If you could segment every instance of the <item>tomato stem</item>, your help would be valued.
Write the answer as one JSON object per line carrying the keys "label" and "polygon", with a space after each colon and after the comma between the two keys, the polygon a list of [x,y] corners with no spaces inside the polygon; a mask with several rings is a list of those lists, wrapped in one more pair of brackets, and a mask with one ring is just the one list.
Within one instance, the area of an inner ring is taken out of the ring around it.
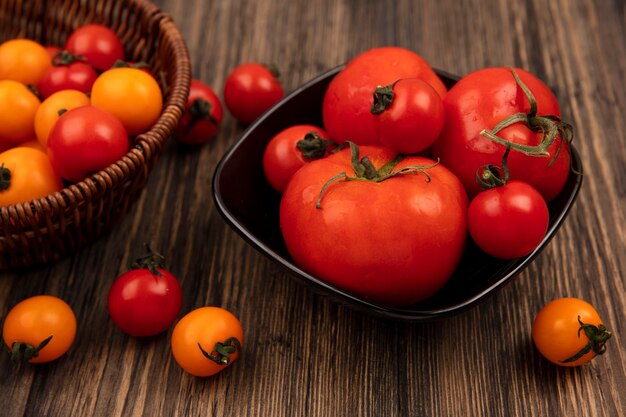
{"label": "tomato stem", "polygon": [[332,177],[322,186],[316,202],[316,208],[322,209],[321,200],[327,189],[332,183],[341,179],[345,181],[369,181],[379,183],[388,179],[400,175],[423,173],[426,177],[426,181],[430,182],[431,178],[426,169],[433,168],[439,164],[439,159],[434,164],[426,166],[407,166],[399,169],[395,169],[396,165],[405,157],[400,154],[379,169],[375,167],[368,157],[360,158],[358,146],[352,142],[348,142],[351,152],[351,161],[355,176],[353,177],[348,176],[346,172],[342,172]]}
{"label": "tomato stem", "polygon": [[51,335],[45,339],[36,347],[30,344],[23,342],[15,341],[11,346],[11,360],[14,362],[26,362],[32,359],[37,357],[39,353],[52,339],[53,335]]}
{"label": "tomato stem", "polygon": [[150,271],[153,275],[161,277],[162,275],[158,269],[164,267],[165,257],[161,254],[152,250],[146,242],[145,246],[148,253],[145,255],[137,259],[131,266],[132,269],[146,269]]}
{"label": "tomato stem", "polygon": [[395,95],[393,88],[397,81],[389,85],[385,86],[378,85],[373,92],[373,100],[372,105],[370,111],[373,114],[377,115],[383,112],[390,107],[393,102]]}
{"label": "tomato stem", "polygon": [[81,55],[75,55],[65,50],[61,50],[54,54],[52,61],[52,66],[66,66],[70,65],[75,62],[84,62],[87,60]]}
{"label": "tomato stem", "polygon": [[305,135],[303,139],[301,139],[296,143],[296,147],[300,150],[304,158],[312,160],[313,159],[318,159],[324,157],[329,152],[327,148],[336,146],[335,141],[323,139],[316,131],[311,131]]}
{"label": "tomato stem", "polygon": [[582,330],[590,341],[581,350],[571,357],[568,358],[561,361],[563,363],[573,362],[579,359],[586,354],[591,351],[599,355],[600,355],[606,352],[606,342],[611,338],[612,334],[603,324],[597,326],[590,324],[582,323],[580,316],[578,316],[578,320],[580,327],[578,330],[578,339]]}
{"label": "tomato stem", "polygon": [[[510,173],[508,167],[508,156],[511,148],[510,144],[507,143],[505,152],[502,159],[502,166],[501,168],[497,166],[489,164],[479,168],[476,172],[476,182],[485,190],[505,185],[510,180]],[[500,174],[500,170],[502,170],[502,175]]]}
{"label": "tomato stem", "polygon": [[0,164],[0,192],[9,188],[11,184],[11,171],[3,165],[5,164],[4,163]]}
{"label": "tomato stem", "polygon": [[198,121],[202,120],[206,120],[212,123],[216,126],[218,125],[218,121],[211,115],[211,103],[201,98],[198,98],[191,103],[188,109],[191,119],[190,123],[187,126],[187,130],[190,130]]}
{"label": "tomato stem", "polygon": [[263,64],[271,74],[272,75],[276,78],[279,78],[281,74],[280,73],[278,66],[274,63],[269,63],[271,64]]}
{"label": "tomato stem", "polygon": [[[528,113],[516,113],[504,119],[500,122],[490,131],[483,129],[481,135],[493,141],[502,145],[509,146],[513,149],[530,156],[550,157],[548,149],[560,135],[561,139],[559,145],[549,164],[551,166],[554,162],[559,154],[564,141],[571,144],[574,135],[572,125],[562,121],[558,116],[553,115],[537,116],[537,103],[533,94],[520,78],[515,69],[510,68],[516,82],[528,99],[530,104],[530,109]],[[524,123],[530,130],[542,132],[542,138],[539,144],[535,146],[525,145],[511,142],[496,135],[505,128],[516,123]]]}
{"label": "tomato stem", "polygon": [[198,341],[198,346],[203,355],[208,359],[218,364],[223,366],[228,365],[231,361],[231,356],[241,350],[241,345],[239,341],[236,337],[231,337],[223,342],[218,342],[216,344],[211,352],[207,352],[201,345]]}

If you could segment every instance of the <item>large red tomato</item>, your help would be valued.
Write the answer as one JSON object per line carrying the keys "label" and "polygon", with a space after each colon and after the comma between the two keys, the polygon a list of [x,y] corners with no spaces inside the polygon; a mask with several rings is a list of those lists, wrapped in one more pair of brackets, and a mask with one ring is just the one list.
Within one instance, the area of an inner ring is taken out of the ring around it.
{"label": "large red tomato", "polygon": [[[441,159],[442,163],[457,175],[468,191],[471,198],[482,190],[475,180],[476,170],[487,165],[500,165],[506,148],[504,144],[497,143],[480,133],[484,130],[491,131],[502,121],[514,114],[527,114],[532,111],[529,99],[516,79],[511,68],[486,68],[474,72],[464,77],[452,88],[444,98],[445,122],[442,133],[433,146],[433,154]],[[570,157],[569,144],[559,135],[548,148],[546,156],[529,156],[513,148],[508,157],[508,165],[510,172],[510,179],[527,182],[540,192],[548,201],[557,196],[566,182],[570,168]],[[515,71],[533,95],[536,102],[536,116],[548,115],[560,117],[560,108],[554,95],[544,83],[529,72],[516,68]],[[534,130],[529,128],[526,123],[517,122],[499,131],[496,135],[507,141],[522,145],[535,146],[541,142],[543,134],[540,129]]]}
{"label": "large red tomato", "polygon": [[354,153],[356,146],[352,144],[349,148],[305,165],[294,174],[282,198],[280,208],[280,225],[289,253],[301,268],[338,287],[374,302],[390,305],[408,305],[429,297],[444,285],[455,269],[463,252],[467,231],[466,226],[467,196],[460,181],[445,167],[427,158],[416,156],[405,157],[392,167],[396,154],[387,148],[376,146],[363,146],[359,149],[363,159]]}
{"label": "large red tomato", "polygon": [[446,88],[443,83],[424,59],[414,52],[398,47],[381,47],[368,50],[361,54],[348,63],[345,68],[334,77],[326,92],[323,103],[323,120],[330,137],[338,143],[342,143],[348,140],[360,144],[380,144],[376,134],[374,123],[375,116],[370,111],[373,101],[373,92],[377,87],[391,84],[399,79],[412,78],[418,78],[427,82],[442,98],[446,93]]}

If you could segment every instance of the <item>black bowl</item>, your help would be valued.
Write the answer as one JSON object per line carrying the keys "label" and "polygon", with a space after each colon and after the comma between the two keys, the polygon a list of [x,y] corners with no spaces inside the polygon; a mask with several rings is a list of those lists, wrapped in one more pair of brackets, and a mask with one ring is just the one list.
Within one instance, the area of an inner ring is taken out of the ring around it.
{"label": "black bowl", "polygon": [[[315,291],[356,309],[376,315],[400,320],[413,321],[431,320],[457,314],[477,304],[500,288],[520,272],[543,250],[559,228],[576,198],[582,182],[582,164],[577,152],[572,146],[572,170],[564,189],[558,197],[550,203],[550,224],[546,235],[541,243],[530,255],[514,260],[502,260],[491,257],[483,252],[469,239],[464,255],[454,274],[444,287],[433,296],[419,303],[399,308],[374,304],[325,282],[298,267],[288,253],[279,228],[279,211],[280,195],[270,187],[263,174],[262,159],[265,146],[274,135],[291,125],[308,123],[323,126],[321,113],[323,98],[327,87],[332,79],[343,67],[339,67],[317,77],[291,93],[247,128],[238,140],[225,154],[216,168],[213,180],[213,196],[218,210],[229,224],[254,247],[287,270],[291,275],[309,286]],[[449,89],[460,78],[438,70],[437,73]]]}

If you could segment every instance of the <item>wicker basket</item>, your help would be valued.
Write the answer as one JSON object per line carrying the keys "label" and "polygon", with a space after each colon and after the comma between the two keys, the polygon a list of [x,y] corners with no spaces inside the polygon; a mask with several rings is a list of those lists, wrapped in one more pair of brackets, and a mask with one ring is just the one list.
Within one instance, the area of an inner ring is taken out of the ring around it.
{"label": "wicker basket", "polygon": [[82,181],[44,198],[21,204],[0,208],[0,269],[13,269],[55,261],[85,245],[111,228],[126,213],[141,191],[164,143],[173,132],[184,111],[191,78],[190,58],[182,36],[169,16],[148,1],[134,0],[1,0],[0,5],[0,41],[18,37],[27,37],[46,45],[63,45],[66,38],[75,28],[87,23],[101,23],[113,29],[124,43],[128,60],[148,62],[164,93],[164,108],[159,119],[149,131],[137,137],[131,150],[116,163]]}

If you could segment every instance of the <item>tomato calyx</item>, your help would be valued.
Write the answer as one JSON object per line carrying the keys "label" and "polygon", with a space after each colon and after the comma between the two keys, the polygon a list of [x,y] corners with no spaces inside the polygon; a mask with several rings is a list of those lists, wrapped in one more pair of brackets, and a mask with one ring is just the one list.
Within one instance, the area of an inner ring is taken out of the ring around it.
{"label": "tomato calyx", "polygon": [[210,114],[211,108],[211,103],[201,98],[198,98],[191,103],[188,109],[191,119],[190,123],[187,125],[186,129],[189,130],[200,120],[206,120],[217,126],[219,122]]}
{"label": "tomato calyx", "polygon": [[263,64],[264,67],[269,71],[271,75],[278,79],[280,76],[280,72],[278,67],[275,63],[272,63],[268,64]]}
{"label": "tomato calyx", "polygon": [[578,338],[582,330],[590,341],[581,350],[571,357],[568,358],[561,361],[563,363],[573,362],[579,359],[586,354],[591,351],[599,355],[600,355],[606,352],[606,342],[611,338],[612,334],[603,324],[597,326],[585,323],[582,322],[580,316],[578,316],[578,320],[580,327],[578,330]]}
{"label": "tomato calyx", "polygon": [[479,168],[476,172],[476,180],[483,190],[487,190],[493,188],[506,185],[510,178],[510,173],[507,162],[509,153],[511,148],[510,144],[507,143],[505,152],[502,159],[502,168],[495,165],[489,164]]}
{"label": "tomato calyx", "polygon": [[3,163],[1,164],[0,165],[0,191],[2,191],[8,189],[11,183],[11,171],[3,165],[5,164]]}
{"label": "tomato calyx", "polygon": [[148,69],[149,67],[148,63],[142,61],[134,63],[129,63],[129,62],[118,59],[118,61],[117,59],[111,68],[111,69],[116,68],[123,68]]}
{"label": "tomato calyx", "polygon": [[56,67],[57,66],[68,66],[75,62],[86,62],[86,59],[81,55],[75,55],[66,50],[62,50],[56,53],[55,53],[52,59],[52,65]]}
{"label": "tomato calyx", "polygon": [[235,353],[240,351],[241,347],[239,340],[235,337],[231,337],[222,342],[215,343],[216,344],[211,352],[207,352],[201,345],[198,341],[198,346],[203,355],[208,359],[220,365],[228,365],[231,360],[231,356]]}
{"label": "tomato calyx", "polygon": [[348,176],[346,172],[342,172],[332,177],[322,186],[316,204],[316,208],[321,209],[321,202],[323,195],[328,187],[334,182],[342,179],[345,181],[369,181],[379,183],[395,176],[407,174],[416,174],[423,173],[426,177],[426,182],[430,182],[431,178],[427,170],[433,168],[439,164],[439,159],[434,164],[426,166],[409,166],[398,169],[394,169],[399,162],[405,157],[400,153],[393,159],[385,164],[379,169],[376,168],[367,156],[360,158],[358,145],[348,141],[351,152],[351,162],[355,177]]}
{"label": "tomato calyx", "polygon": [[34,358],[38,357],[39,353],[52,339],[53,335],[51,335],[45,339],[36,347],[30,344],[23,342],[16,341],[12,344],[11,349],[11,360],[14,362],[26,362]]}
{"label": "tomato calyx", "polygon": [[303,139],[301,139],[296,143],[296,147],[300,150],[304,158],[311,160],[315,159],[319,159],[325,156],[328,152],[328,146],[336,146],[335,142],[331,140],[327,140],[323,138],[315,131],[311,131],[306,134]]}
{"label": "tomato calyx", "polygon": [[373,93],[373,100],[372,105],[370,111],[373,114],[377,115],[383,112],[390,107],[392,103],[395,95],[393,88],[399,80],[391,84],[386,86],[377,86]]}
{"label": "tomato calyx", "polygon": [[147,254],[137,259],[131,266],[132,269],[146,269],[150,271],[153,275],[161,277],[163,276],[158,269],[164,267],[165,257],[161,254],[152,250],[148,244],[146,244]]}
{"label": "tomato calyx", "polygon": [[[502,145],[509,146],[513,149],[526,155],[531,156],[550,157],[550,153],[547,150],[559,136],[568,144],[572,142],[574,134],[572,125],[562,121],[559,116],[551,115],[537,116],[537,103],[533,94],[530,90],[522,81],[514,69],[510,68],[516,82],[528,99],[530,104],[530,108],[528,113],[516,113],[504,119],[500,122],[490,131],[483,129],[481,135],[493,141]],[[534,146],[520,144],[508,141],[496,135],[503,129],[516,123],[523,123],[532,131],[542,132],[542,137],[541,141],[538,145]],[[560,152],[563,142],[561,142],[557,150],[550,161],[550,166],[554,163]]]}

